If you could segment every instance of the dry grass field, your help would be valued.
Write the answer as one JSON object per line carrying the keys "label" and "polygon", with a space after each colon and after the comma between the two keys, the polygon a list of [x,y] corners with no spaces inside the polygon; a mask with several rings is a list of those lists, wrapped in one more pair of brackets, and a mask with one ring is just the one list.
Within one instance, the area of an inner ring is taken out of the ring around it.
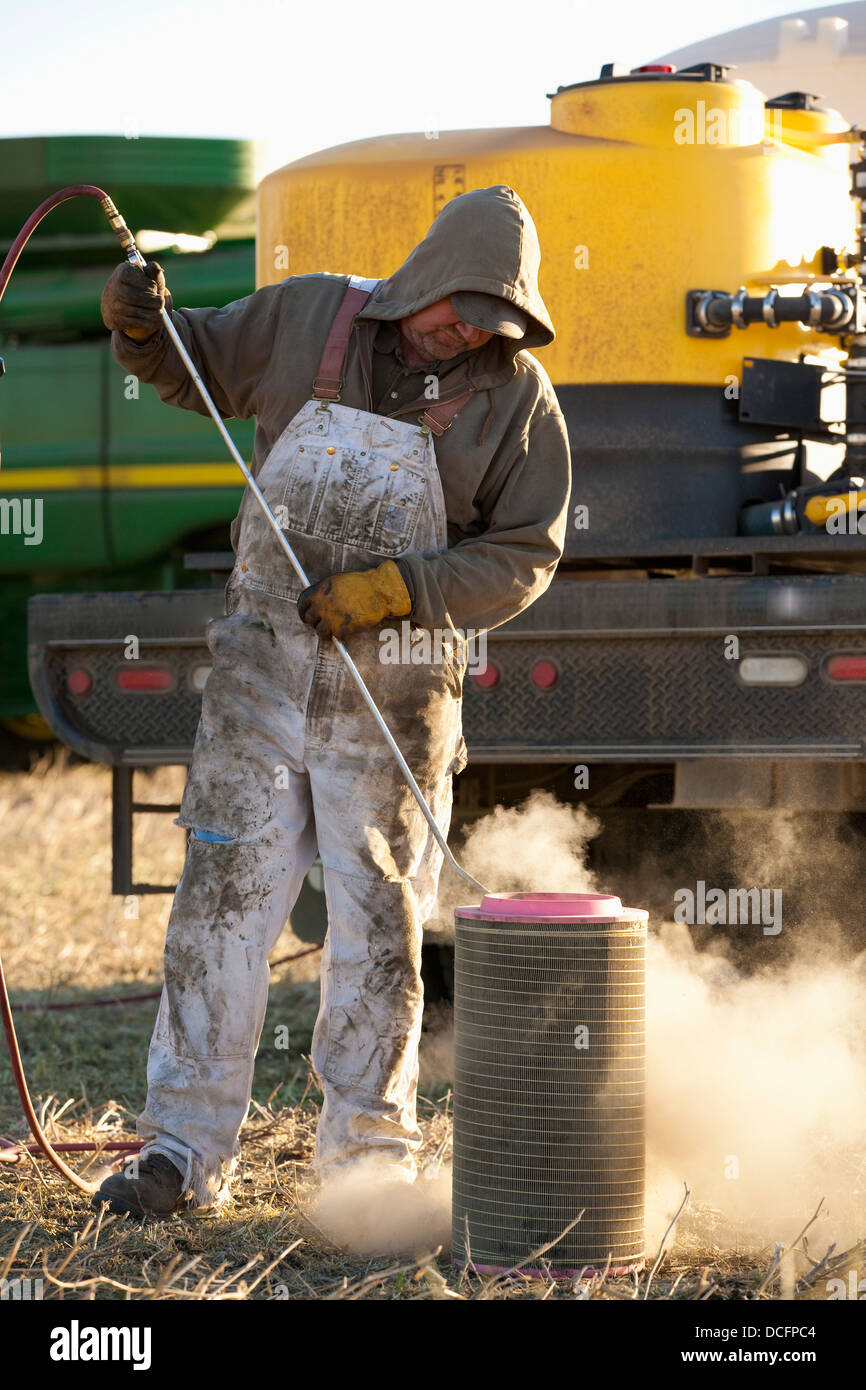
{"label": "dry grass field", "polygon": [[[716,1212],[694,1203],[682,1214],[659,1266],[631,1279],[557,1280],[515,1272],[495,1279],[451,1264],[446,1240],[374,1256],[353,1254],[330,1243],[302,1208],[320,1097],[307,1060],[318,997],[318,954],[274,969],[271,994],[234,1200],[220,1212],[146,1225],[92,1213],[86,1200],[42,1160],[0,1165],[0,1279],[42,1278],[44,1299],[160,1299],[485,1300],[494,1298],[634,1300],[826,1298],[826,1279],[863,1262],[863,1248],[825,1254],[802,1239],[786,1259],[773,1244],[721,1248],[716,1242]],[[144,1099],[144,1062],[157,1002],[48,1011],[45,1005],[157,990],[170,896],[142,896],[135,905],[110,896],[110,773],[104,768],[68,763],[64,755],[48,753],[27,773],[0,773],[0,941],[30,1088],[50,1136],[57,1141],[134,1138],[134,1118]],[[451,1094],[442,1032],[424,1038],[420,1114],[425,1139],[422,1159],[435,1171],[449,1160]],[[136,874],[143,879],[173,883],[181,867],[184,835],[165,817],[148,817],[136,836]],[[0,1135],[22,1141],[26,1132],[5,1057],[0,1065]],[[140,779],[136,790],[147,800],[177,800],[183,784],[182,769],[163,769]],[[287,929],[272,958],[305,949]],[[281,1050],[268,1043],[279,1024],[289,1027],[291,1047]],[[544,1251],[533,1262],[545,1268]]]}

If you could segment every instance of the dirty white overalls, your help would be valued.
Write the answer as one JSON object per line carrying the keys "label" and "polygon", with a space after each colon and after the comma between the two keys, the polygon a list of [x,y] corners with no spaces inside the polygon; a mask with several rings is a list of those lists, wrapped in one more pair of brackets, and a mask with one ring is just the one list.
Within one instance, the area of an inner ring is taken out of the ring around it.
{"label": "dirty white overalls", "polygon": [[[321,640],[297,615],[301,586],[253,498],[246,493],[239,516],[236,564],[227,589],[227,616],[210,623],[207,638],[213,661],[178,823],[191,829],[185,867],[177,889],[166,938],[164,987],[148,1059],[148,1097],[137,1127],[147,1153],[165,1153],[182,1169],[194,1203],[204,1207],[225,1196],[236,1162],[268,996],[268,955],[280,935],[318,850],[322,862],[329,926],[323,955],[321,1000],[311,1056],[325,1095],[315,1145],[319,1172],[370,1154],[385,1159],[392,1174],[412,1181],[420,1138],[415,1105],[422,1006],[420,963],[423,924],[434,907],[442,855],[390,752],[332,642]],[[446,515],[430,425],[440,433],[456,404],[414,421],[391,419],[337,403],[352,323],[376,282],[352,280],[332,328],[313,394],[276,441],[256,478],[312,583],[338,571],[365,569],[407,553],[434,554],[446,548]],[[466,765],[460,707],[465,658],[446,641],[429,644],[440,663],[382,664],[379,628],[350,637],[346,644],[401,747],[443,832],[451,820],[451,775]]]}

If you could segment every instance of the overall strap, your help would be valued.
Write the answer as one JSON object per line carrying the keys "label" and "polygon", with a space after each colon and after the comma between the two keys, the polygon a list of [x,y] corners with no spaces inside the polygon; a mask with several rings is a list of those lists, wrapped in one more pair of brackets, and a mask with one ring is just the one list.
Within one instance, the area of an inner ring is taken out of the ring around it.
{"label": "overall strap", "polygon": [[437,436],[441,436],[451,425],[456,414],[467,402],[475,392],[475,388],[469,388],[458,396],[447,402],[427,408],[419,418],[421,425],[427,427]]}
{"label": "overall strap", "polygon": [[379,282],[375,280],[366,280],[352,276],[333,322],[326,342],[313,388],[313,398],[339,402],[345,360],[354,320],[369,299],[373,289]]}
{"label": "overall strap", "polygon": [[[328,335],[313,388],[313,398],[339,402],[346,355],[355,317],[363,308],[379,281],[362,279],[353,275],[350,280]],[[419,418],[419,423],[439,437],[450,427],[457,413],[475,392],[472,387],[450,401],[428,407]]]}

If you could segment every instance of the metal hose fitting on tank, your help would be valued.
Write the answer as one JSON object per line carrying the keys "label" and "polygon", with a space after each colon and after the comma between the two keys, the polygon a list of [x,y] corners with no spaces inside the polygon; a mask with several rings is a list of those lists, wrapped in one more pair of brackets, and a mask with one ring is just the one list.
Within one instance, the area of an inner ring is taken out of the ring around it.
{"label": "metal hose fitting on tank", "polygon": [[753,324],[762,323],[774,329],[784,323],[796,323],[834,333],[855,327],[862,312],[862,297],[855,286],[821,290],[809,290],[798,296],[780,296],[776,288],[771,288],[765,296],[750,296],[742,285],[735,294],[718,291],[689,291],[688,308],[692,336],[726,336],[733,327],[744,329]]}

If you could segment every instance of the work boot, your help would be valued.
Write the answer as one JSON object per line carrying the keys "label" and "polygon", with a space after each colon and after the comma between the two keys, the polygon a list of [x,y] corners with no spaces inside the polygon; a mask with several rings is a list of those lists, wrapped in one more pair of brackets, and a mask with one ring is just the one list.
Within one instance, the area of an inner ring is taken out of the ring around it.
{"label": "work boot", "polygon": [[115,1214],[129,1214],[135,1217],[167,1217],[183,1209],[189,1203],[186,1194],[180,1194],[184,1176],[166,1156],[155,1154],[148,1158],[138,1160],[136,1176],[119,1173],[107,1178],[93,1195],[91,1206],[97,1209],[104,1204]]}

